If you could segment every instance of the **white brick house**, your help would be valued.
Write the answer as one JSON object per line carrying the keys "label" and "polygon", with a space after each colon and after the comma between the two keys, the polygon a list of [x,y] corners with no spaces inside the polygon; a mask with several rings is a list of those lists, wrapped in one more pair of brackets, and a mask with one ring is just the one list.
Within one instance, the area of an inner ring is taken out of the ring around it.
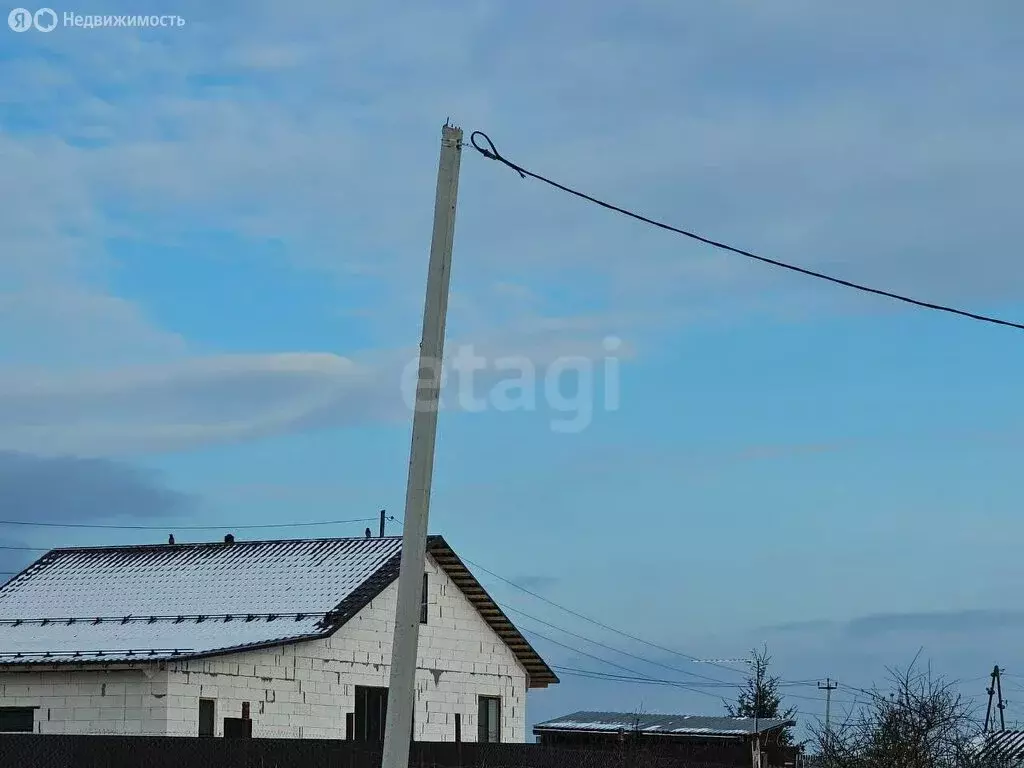
{"label": "white brick house", "polygon": [[[30,730],[41,733],[182,735],[247,735],[269,737],[374,740],[382,739],[401,546],[400,537],[61,549],[51,551],[0,589],[0,731]],[[425,741],[525,741],[526,691],[559,681],[440,536],[428,539],[425,602],[420,627],[414,738]]]}

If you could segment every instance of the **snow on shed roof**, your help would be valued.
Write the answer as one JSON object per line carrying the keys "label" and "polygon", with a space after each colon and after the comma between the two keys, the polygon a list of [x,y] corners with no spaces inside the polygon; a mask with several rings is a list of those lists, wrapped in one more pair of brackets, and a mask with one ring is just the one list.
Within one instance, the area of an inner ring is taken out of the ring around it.
{"label": "snow on shed roof", "polygon": [[[265,541],[57,549],[48,553],[0,588],[0,664],[113,662],[200,657],[327,636],[337,630],[398,577],[402,542],[400,537]],[[440,536],[428,538],[428,551],[455,581],[499,636],[508,644],[529,673],[531,685],[541,687],[559,680],[509,621]]]}
{"label": "snow on shed roof", "polygon": [[988,758],[993,764],[1006,765],[1024,765],[1024,731],[1018,730],[988,732],[977,737],[975,741],[975,747],[978,751],[978,756],[984,760]]}
{"label": "snow on shed roof", "polygon": [[783,719],[759,719],[740,717],[725,717],[667,714],[644,714],[582,711],[537,724],[533,729],[535,734],[550,733],[601,733],[638,730],[642,733],[657,735],[687,735],[717,737],[736,737],[762,733],[793,725],[795,721]]}

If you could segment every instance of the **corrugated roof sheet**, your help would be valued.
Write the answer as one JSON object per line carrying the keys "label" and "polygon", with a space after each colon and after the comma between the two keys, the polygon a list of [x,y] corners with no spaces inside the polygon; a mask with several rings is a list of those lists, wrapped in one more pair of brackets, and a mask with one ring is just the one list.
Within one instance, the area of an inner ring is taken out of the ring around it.
{"label": "corrugated roof sheet", "polygon": [[82,616],[259,613],[331,610],[401,551],[401,539],[390,537],[197,544],[61,549],[53,550],[0,590],[0,618]]}
{"label": "corrugated roof sheet", "polygon": [[1024,731],[1016,730],[990,732],[977,738],[976,744],[979,750],[979,754],[982,758],[997,760],[1009,765],[1024,765]]}
{"label": "corrugated roof sheet", "polygon": [[582,711],[544,722],[534,726],[534,733],[596,733],[638,730],[642,733],[657,735],[702,735],[716,737],[742,736],[765,732],[788,726],[795,725],[795,721],[780,719],[760,719],[736,717],[722,717],[669,714],[646,714]]}
{"label": "corrugated roof sheet", "polygon": [[[197,657],[326,636],[338,629],[399,576],[401,537],[369,538],[353,538],[59,549],[51,551],[0,588],[0,664],[51,664],[65,662],[120,662]],[[430,536],[427,549],[524,665],[535,688],[559,681],[441,537]]]}
{"label": "corrugated roof sheet", "polygon": [[[337,539],[61,549],[51,551],[0,589],[0,662],[53,660],[44,653],[81,661],[83,655],[113,661],[135,658],[209,654],[229,649],[278,643],[327,634],[336,627],[323,621],[324,614],[343,604],[389,564],[396,568],[402,543],[398,538]],[[166,617],[180,614],[197,617],[179,622],[167,620],[93,623],[82,621],[57,623],[59,619],[94,617]],[[317,614],[303,619],[245,620],[247,614],[300,613]],[[50,619],[44,627],[35,622],[11,625],[15,619]],[[233,620],[205,618],[227,615]]]}

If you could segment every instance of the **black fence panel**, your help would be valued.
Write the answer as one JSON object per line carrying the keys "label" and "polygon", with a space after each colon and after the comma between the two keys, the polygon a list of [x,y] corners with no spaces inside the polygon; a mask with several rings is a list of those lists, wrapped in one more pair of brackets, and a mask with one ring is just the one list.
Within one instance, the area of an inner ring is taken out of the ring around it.
{"label": "black fence panel", "polygon": [[[0,767],[15,768],[381,768],[381,751],[379,746],[351,742],[296,739],[273,739],[117,736],[71,736],[24,734],[0,734]],[[699,761],[650,749],[632,747],[603,750],[551,748],[533,744],[491,744],[415,742],[410,751],[409,768],[732,768],[737,764]]]}

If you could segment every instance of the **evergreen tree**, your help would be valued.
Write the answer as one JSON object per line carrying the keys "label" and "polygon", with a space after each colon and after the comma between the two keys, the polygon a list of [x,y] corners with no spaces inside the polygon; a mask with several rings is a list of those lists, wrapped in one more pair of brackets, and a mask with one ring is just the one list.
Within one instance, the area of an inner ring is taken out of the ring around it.
{"label": "evergreen tree", "polygon": [[[725,705],[730,716],[766,719],[791,719],[797,709],[794,707],[783,710],[779,678],[768,674],[771,659],[766,647],[760,651],[752,650],[750,660],[751,672],[734,705],[730,704]],[[787,728],[779,734],[779,744],[789,745],[793,742],[791,729]]]}

